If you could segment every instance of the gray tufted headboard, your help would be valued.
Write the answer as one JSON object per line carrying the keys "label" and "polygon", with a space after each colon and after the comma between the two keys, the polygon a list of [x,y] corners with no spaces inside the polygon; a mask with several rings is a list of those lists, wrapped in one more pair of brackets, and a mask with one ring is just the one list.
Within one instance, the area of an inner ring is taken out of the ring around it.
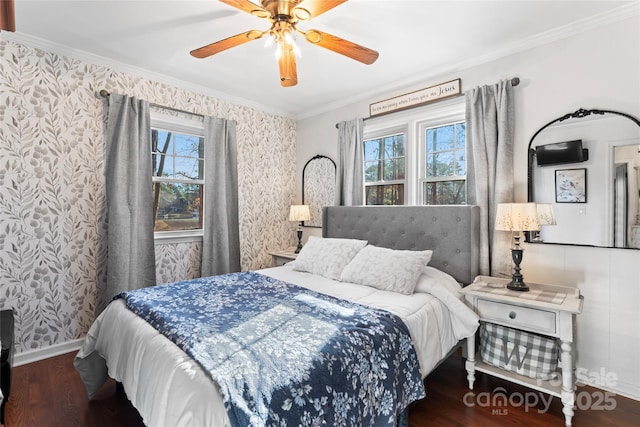
{"label": "gray tufted headboard", "polygon": [[335,206],[323,208],[323,237],[336,238],[349,238],[366,240],[372,245],[394,249],[413,250],[433,249],[433,255],[429,265],[446,272],[465,285],[473,281],[479,270],[479,206]]}

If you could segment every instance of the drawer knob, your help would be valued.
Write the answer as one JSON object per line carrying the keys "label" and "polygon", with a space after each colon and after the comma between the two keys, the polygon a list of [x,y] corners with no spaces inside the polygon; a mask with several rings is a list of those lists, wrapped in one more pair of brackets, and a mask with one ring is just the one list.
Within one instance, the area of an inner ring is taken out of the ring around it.
{"label": "drawer knob", "polygon": [[509,314],[509,318],[511,319],[515,319],[516,317],[516,312],[512,311]]}

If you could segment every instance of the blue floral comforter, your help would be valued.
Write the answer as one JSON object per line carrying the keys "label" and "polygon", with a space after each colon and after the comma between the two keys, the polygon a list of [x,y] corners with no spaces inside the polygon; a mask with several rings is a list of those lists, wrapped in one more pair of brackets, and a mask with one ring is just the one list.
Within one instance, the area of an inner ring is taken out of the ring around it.
{"label": "blue floral comforter", "polygon": [[417,359],[407,328],[397,316],[386,311],[371,308],[325,295],[253,272],[244,272],[204,278],[142,289],[121,294],[115,298],[125,298],[128,307],[176,344],[200,364],[220,386],[229,418],[233,426],[395,426],[397,417],[410,403],[423,397],[425,393]]}

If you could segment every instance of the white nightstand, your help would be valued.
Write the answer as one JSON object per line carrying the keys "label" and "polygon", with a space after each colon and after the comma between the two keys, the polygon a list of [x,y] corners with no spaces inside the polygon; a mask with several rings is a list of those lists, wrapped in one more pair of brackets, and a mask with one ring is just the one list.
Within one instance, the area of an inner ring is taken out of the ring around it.
{"label": "white nightstand", "polygon": [[[570,426],[574,414],[575,394],[574,356],[573,351],[575,315],[582,313],[583,299],[578,289],[568,287],[527,283],[531,292],[519,292],[506,289],[506,284],[511,280],[484,276],[478,276],[473,283],[461,290],[483,322],[493,323],[524,331],[535,333],[558,339],[560,346],[560,361],[559,368],[562,380],[561,386],[544,380],[534,379],[484,363],[480,360],[476,360],[475,349],[475,335],[467,339],[467,357],[466,366],[469,388],[473,389],[475,378],[475,371],[483,372],[561,398],[566,425]],[[500,288],[491,287],[487,284],[504,285]]]}
{"label": "white nightstand", "polygon": [[272,266],[274,267],[281,266],[293,260],[295,260],[298,254],[294,252],[295,248],[285,250],[277,251],[267,251],[272,257]]}

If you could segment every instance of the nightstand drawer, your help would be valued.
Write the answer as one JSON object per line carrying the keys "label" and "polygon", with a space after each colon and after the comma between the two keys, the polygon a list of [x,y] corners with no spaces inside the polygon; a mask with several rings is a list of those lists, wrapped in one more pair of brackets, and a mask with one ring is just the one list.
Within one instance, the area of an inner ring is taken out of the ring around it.
{"label": "nightstand drawer", "polygon": [[478,313],[482,320],[498,322],[504,325],[513,327],[526,329],[530,331],[556,335],[556,313],[539,309],[535,309],[504,303],[480,299],[477,302]]}

